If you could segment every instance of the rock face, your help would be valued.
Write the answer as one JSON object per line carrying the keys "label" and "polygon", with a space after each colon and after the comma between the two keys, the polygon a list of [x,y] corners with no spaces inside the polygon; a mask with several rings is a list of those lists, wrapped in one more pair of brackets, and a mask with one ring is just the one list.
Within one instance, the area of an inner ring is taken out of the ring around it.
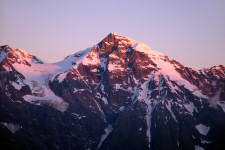
{"label": "rock face", "polygon": [[143,43],[121,36],[115,33],[111,33],[95,46],[66,57],[63,61],[51,64],[44,63],[21,49],[12,50],[9,46],[0,46],[0,141],[1,149],[107,149],[113,150],[138,149],[164,150],[173,149],[225,149],[225,67],[221,65],[209,69],[195,70],[185,67],[175,60],[171,60],[165,55],[153,50]]}

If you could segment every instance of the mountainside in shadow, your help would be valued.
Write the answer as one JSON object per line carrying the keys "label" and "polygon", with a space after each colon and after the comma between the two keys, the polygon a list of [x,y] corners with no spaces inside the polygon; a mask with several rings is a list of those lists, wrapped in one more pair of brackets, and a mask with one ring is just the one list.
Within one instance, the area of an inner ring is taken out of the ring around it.
{"label": "mountainside in shadow", "polygon": [[14,50],[7,46],[0,46],[0,149],[49,149],[70,150],[76,149],[139,150],[166,150],[170,149],[197,150],[225,149],[225,69],[223,65],[201,70],[195,70],[184,66],[175,60],[171,60],[165,55],[152,49],[143,43],[119,35],[115,33],[111,33],[95,46],[68,56],[59,63],[45,63],[23,50],[19,49]]}

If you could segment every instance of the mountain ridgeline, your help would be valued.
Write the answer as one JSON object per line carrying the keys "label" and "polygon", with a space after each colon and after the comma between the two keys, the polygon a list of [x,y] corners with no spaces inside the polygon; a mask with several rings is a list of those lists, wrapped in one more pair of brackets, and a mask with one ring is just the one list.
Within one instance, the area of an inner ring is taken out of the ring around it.
{"label": "mountain ridgeline", "polygon": [[13,49],[8,46],[0,46],[0,145],[1,149],[45,150],[49,149],[68,150],[81,150],[88,149],[93,150],[97,149],[103,150],[210,150],[215,149],[220,150],[225,149],[225,69],[223,65],[201,70],[195,70],[184,66],[175,60],[171,60],[165,55],[152,49],[143,43],[119,35],[115,33],[111,33],[95,46],[68,56],[62,61],[55,63],[45,63],[34,56],[21,49]]}

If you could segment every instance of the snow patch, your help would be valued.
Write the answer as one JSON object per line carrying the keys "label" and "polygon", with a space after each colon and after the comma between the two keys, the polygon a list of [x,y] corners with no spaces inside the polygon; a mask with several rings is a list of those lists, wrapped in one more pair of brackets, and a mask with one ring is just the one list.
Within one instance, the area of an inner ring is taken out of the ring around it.
{"label": "snow patch", "polygon": [[11,84],[15,89],[20,90],[24,85],[23,86],[22,82],[17,82],[19,83],[13,82]]}
{"label": "snow patch", "polygon": [[[59,82],[62,82],[66,76],[68,70],[72,68],[75,64],[72,64],[72,62],[79,60],[80,57],[75,57],[74,55],[70,55],[64,60],[60,62],[56,63],[48,64],[50,63],[40,64],[34,63],[30,61],[31,66],[26,65],[21,63],[14,63],[13,66],[18,72],[22,73],[25,78],[22,82],[30,87],[31,91],[32,91],[32,95],[25,95],[23,98],[28,102],[38,105],[46,105],[51,106],[62,112],[63,112],[67,109],[69,104],[65,102],[59,97],[54,94],[49,87],[49,82],[52,81],[57,74],[60,74],[58,78]],[[17,85],[13,83],[12,85],[16,88],[18,89],[22,88]]]}
{"label": "snow patch", "polygon": [[171,108],[171,106],[172,106],[170,102],[169,101],[167,106],[166,104],[167,109],[170,113],[173,118],[176,122],[177,124],[178,122],[175,115],[174,114]]}
{"label": "snow patch", "polygon": [[225,102],[221,100],[220,99],[221,89],[219,89],[219,90],[214,96],[209,98],[208,101],[211,107],[212,107],[216,109],[217,109],[219,105],[225,113]]}
{"label": "snow patch", "polygon": [[138,100],[142,101],[147,105],[146,114],[146,120],[147,128],[146,135],[148,138],[148,146],[150,149],[151,137],[151,131],[150,133],[151,125],[151,115],[155,107],[155,106],[159,103],[155,100],[150,99],[151,92],[148,88],[149,83],[154,80],[155,74],[155,70],[154,73],[150,75],[149,76],[147,81],[145,81],[141,86],[139,80],[135,80],[136,86],[134,90],[134,93],[132,97],[131,98],[133,103],[134,103]]}
{"label": "snow patch", "polygon": [[102,97],[102,101],[103,101],[105,105],[108,105],[108,100],[104,97]]}
{"label": "snow patch", "polygon": [[101,97],[100,93],[96,93],[95,96],[97,98],[101,98]]}
{"label": "snow patch", "polygon": [[148,108],[147,106],[146,120],[147,124],[147,129],[146,134],[148,138],[148,146],[150,150],[151,144],[150,146],[151,140],[151,133],[150,128],[151,130],[151,116],[152,112],[154,109],[151,105],[149,101],[147,104]]}
{"label": "snow patch", "polygon": [[193,103],[192,102],[184,104],[184,107],[188,110],[190,114],[193,114],[194,110],[195,109],[196,109]]}
{"label": "snow patch", "polygon": [[85,91],[87,89],[78,89],[74,88],[73,92],[75,93],[78,92]]}
{"label": "snow patch", "polygon": [[221,107],[224,112],[225,112],[225,102],[223,101],[219,101],[218,105]]}
{"label": "snow patch", "polygon": [[71,113],[71,114],[80,120],[83,118],[86,118],[86,116],[80,116],[79,114],[75,113]]}
{"label": "snow patch", "polygon": [[32,95],[27,95],[23,96],[24,100],[32,104],[39,105],[46,105],[51,106],[58,110],[62,112],[66,111],[69,105],[69,104],[65,102],[60,98],[55,95],[50,94],[42,97],[40,97]]}
{"label": "snow patch", "polygon": [[85,56],[82,60],[81,60],[78,62],[83,64],[84,65],[88,65],[86,66],[91,65],[98,65],[100,62],[98,58],[98,55],[94,52],[89,52],[86,58]]}
{"label": "snow patch", "polygon": [[211,141],[201,140],[201,143],[204,144],[209,144],[213,142]]}
{"label": "snow patch", "polygon": [[194,148],[196,149],[194,150],[205,150],[203,148],[198,145],[197,144]]}
{"label": "snow patch", "polygon": [[113,64],[109,63],[111,64],[108,64],[108,71],[110,72],[123,71],[124,71],[124,67],[123,69],[120,65]]}
{"label": "snow patch", "polygon": [[144,53],[153,56],[151,55],[158,56],[166,56],[164,54],[159,52],[155,51],[145,44],[141,42],[133,40],[130,39],[131,44],[133,49],[138,50],[136,51],[143,52]]}
{"label": "snow patch", "polygon": [[100,141],[100,142],[97,149],[99,149],[104,141],[112,131],[113,129],[111,125],[108,125],[108,127],[104,129],[105,133],[105,134],[102,135]]}
{"label": "snow patch", "polygon": [[1,125],[5,126],[10,132],[14,134],[22,128],[22,126],[18,124],[9,123],[3,122],[1,122]]}
{"label": "snow patch", "polygon": [[105,119],[106,117],[104,111],[103,111],[97,101],[94,100],[95,103],[97,107],[102,114]]}
{"label": "snow patch", "polygon": [[221,91],[221,89],[219,89],[219,90],[214,96],[209,98],[208,101],[211,107],[216,108],[217,108],[217,104],[219,100]]}
{"label": "snow patch", "polygon": [[58,77],[57,80],[58,78],[59,83],[61,83],[66,77],[68,73],[69,72],[63,72],[65,73],[61,73]]}
{"label": "snow patch", "polygon": [[89,48],[88,48],[84,50],[78,52],[74,54],[68,56],[62,61],[56,63],[52,63],[52,65],[60,67],[55,71],[55,72],[59,73],[64,72],[72,68],[77,64],[78,64],[84,60],[85,57],[86,59],[87,54],[92,50],[94,46]]}
{"label": "snow patch", "polygon": [[122,84],[115,84],[114,89],[119,90],[129,91],[129,89],[124,89],[122,86]]}
{"label": "snow patch", "polygon": [[206,136],[208,133],[210,129],[210,127],[208,127],[202,124],[199,124],[194,127],[198,130],[199,133]]}
{"label": "snow patch", "polygon": [[126,106],[121,106],[119,109],[120,112],[124,111],[125,107]]}
{"label": "snow patch", "polygon": [[111,53],[109,56],[110,58],[119,59],[121,58],[117,55],[114,54],[116,53]]}
{"label": "snow patch", "polygon": [[5,52],[5,50],[2,50],[1,54],[0,52],[0,63],[3,62],[3,61],[10,52]]}
{"label": "snow patch", "polygon": [[104,71],[106,71],[107,61],[108,59],[103,57],[101,59],[100,57],[100,62],[99,66],[101,69],[102,67]]}
{"label": "snow patch", "polygon": [[165,61],[166,57],[167,56],[159,55],[153,60],[155,64],[157,64],[158,71],[157,69],[158,74],[163,74],[161,75],[168,76],[169,74],[169,79],[178,83],[179,86],[183,86],[190,91],[195,95],[202,98],[206,98],[206,99],[208,98],[204,95],[198,90],[197,91],[197,87],[193,85],[188,81],[181,77],[181,76],[176,70],[174,65],[167,61]]}

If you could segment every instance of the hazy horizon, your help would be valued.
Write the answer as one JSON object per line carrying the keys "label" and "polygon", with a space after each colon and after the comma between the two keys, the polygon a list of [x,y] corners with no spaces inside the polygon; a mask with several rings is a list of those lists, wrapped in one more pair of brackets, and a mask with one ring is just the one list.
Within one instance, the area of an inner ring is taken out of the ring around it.
{"label": "hazy horizon", "polygon": [[100,1],[102,0],[92,1],[88,0],[82,1],[78,0],[74,1],[69,0],[65,1],[42,0],[36,1],[23,0],[19,1],[13,0],[0,0],[0,20],[2,20],[0,31],[0,45],[8,45],[14,48],[18,48],[23,49],[30,53],[47,62],[56,62],[65,58],[66,56],[95,45],[111,32],[114,32],[119,34],[144,43],[153,49],[165,54],[171,59],[175,59],[185,66],[197,69],[207,68],[217,65],[225,65],[225,27],[225,1],[221,0],[209,1],[211,0],[187,1],[172,0],[168,2],[161,0],[156,2],[143,0],[139,1]]}

